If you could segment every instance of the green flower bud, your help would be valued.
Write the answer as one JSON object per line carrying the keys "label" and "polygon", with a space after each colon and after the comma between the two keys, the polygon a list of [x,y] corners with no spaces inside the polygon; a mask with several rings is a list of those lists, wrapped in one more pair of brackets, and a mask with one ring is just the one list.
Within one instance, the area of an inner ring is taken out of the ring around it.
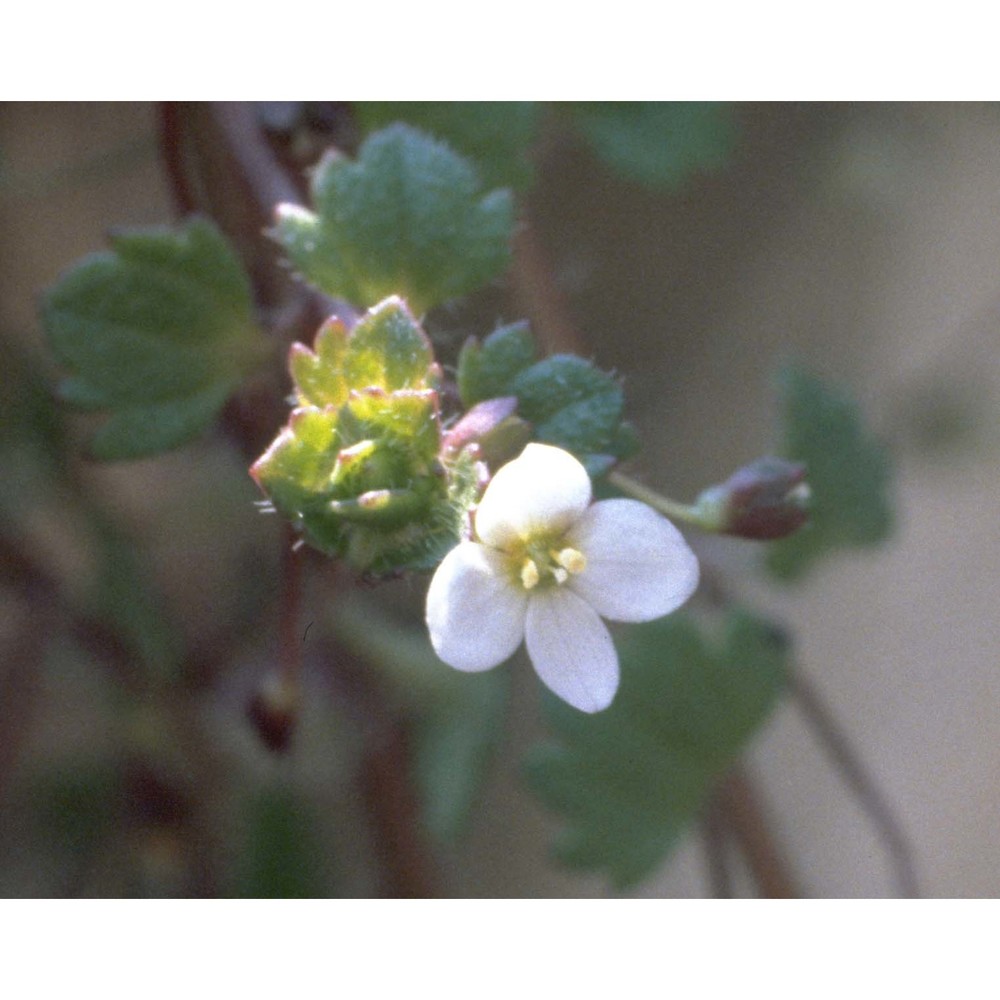
{"label": "green flower bud", "polygon": [[437,386],[440,374],[428,339],[402,300],[392,297],[372,309],[350,330],[333,318],[321,326],[312,350],[300,344],[292,347],[290,362],[297,405],[284,429],[250,471],[264,492],[311,545],[370,576],[391,575],[400,571],[433,568],[462,535],[468,511],[479,495],[474,456],[443,452]]}

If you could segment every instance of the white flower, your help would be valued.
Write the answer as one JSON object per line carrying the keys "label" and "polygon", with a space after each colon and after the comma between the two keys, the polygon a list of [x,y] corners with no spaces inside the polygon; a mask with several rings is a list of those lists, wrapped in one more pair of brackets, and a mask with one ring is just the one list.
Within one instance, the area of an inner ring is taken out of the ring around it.
{"label": "white flower", "polygon": [[619,683],[618,659],[610,634],[600,617],[635,622],[656,619],[680,607],[695,591],[700,574],[697,559],[678,530],[665,518],[642,503],[625,498],[591,503],[591,481],[585,469],[572,455],[556,447],[533,443],[515,460],[502,467],[489,484],[475,515],[476,541],[462,541],[438,566],[427,594],[426,616],[433,648],[444,662],[461,671],[485,671],[508,659],[524,640],[535,670],[546,685],[568,703],[585,712],[598,712],[611,704]]}

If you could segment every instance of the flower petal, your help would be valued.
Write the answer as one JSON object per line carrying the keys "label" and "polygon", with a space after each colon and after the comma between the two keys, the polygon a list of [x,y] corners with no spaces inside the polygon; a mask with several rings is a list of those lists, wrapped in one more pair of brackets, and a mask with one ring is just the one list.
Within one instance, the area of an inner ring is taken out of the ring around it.
{"label": "flower petal", "polygon": [[476,533],[483,542],[495,548],[504,548],[517,539],[524,539],[537,532],[562,532],[585,511],[591,499],[591,484],[589,476],[580,462],[566,451],[549,445],[530,443],[518,458],[501,467],[490,482],[475,515]]}
{"label": "flower petal", "polygon": [[595,611],[581,598],[562,586],[532,595],[528,605],[525,632],[527,649],[538,676],[554,693],[574,707],[584,712],[593,713],[608,707],[613,699],[619,683],[619,667],[617,654],[608,630]]}
{"label": "flower petal", "polygon": [[442,661],[457,669],[470,672],[487,670],[501,663],[513,654],[523,639],[527,593],[508,578],[501,555],[475,542],[462,542],[448,554],[436,570],[427,593],[426,618],[433,647]]}
{"label": "flower petal", "polygon": [[698,560],[680,532],[664,517],[640,502],[627,499],[613,499],[596,503],[587,510],[567,535],[567,541],[585,555],[587,565],[582,573],[571,578],[567,585],[583,598],[602,616],[613,620],[639,622],[661,617],[681,606],[696,590],[699,578]]}

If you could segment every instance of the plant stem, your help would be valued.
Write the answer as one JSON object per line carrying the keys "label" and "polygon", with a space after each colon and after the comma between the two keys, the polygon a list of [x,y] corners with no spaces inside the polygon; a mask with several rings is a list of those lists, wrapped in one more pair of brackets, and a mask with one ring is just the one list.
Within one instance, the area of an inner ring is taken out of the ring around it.
{"label": "plant stem", "polygon": [[816,734],[821,745],[835,765],[869,817],[886,846],[893,871],[897,894],[900,898],[916,898],[920,895],[912,849],[902,827],[875,781],[868,773],[858,754],[814,686],[801,671],[790,669],[789,674],[789,685],[792,696]]}
{"label": "plant stem", "polygon": [[162,102],[159,106],[159,136],[160,152],[168,179],[176,213],[180,218],[196,210],[196,201],[184,166],[183,128],[177,102]]}
{"label": "plant stem", "polygon": [[[0,804],[4,801],[19,761],[22,749],[30,734],[39,709],[42,695],[44,659],[53,630],[55,616],[52,608],[45,600],[24,601],[25,609],[15,636],[3,651],[6,669],[0,677],[0,731],[4,735],[0,741]],[[13,601],[7,601],[9,605],[16,607]]]}
{"label": "plant stem", "polygon": [[709,885],[713,898],[734,898],[734,888],[727,850],[728,825],[720,798],[716,794],[709,802],[700,821],[702,845],[705,855]]}
{"label": "plant stem", "polygon": [[668,517],[684,522],[700,526],[700,521],[692,507],[664,496],[616,469],[607,474],[607,482],[633,497],[639,500]]}
{"label": "plant stem", "polygon": [[395,720],[385,727],[377,740],[370,740],[361,775],[361,786],[366,805],[375,827],[375,846],[382,863],[383,893],[390,898],[431,898],[438,895],[430,851],[422,835],[418,804],[410,779],[409,761],[411,757],[409,734],[401,722]]}
{"label": "plant stem", "polygon": [[244,102],[214,102],[209,107],[216,131],[237,165],[239,174],[257,206],[265,211],[269,218],[278,203],[285,202],[298,203],[302,198],[296,186],[283,170],[265,140],[251,104]]}
{"label": "plant stem", "polygon": [[515,234],[512,271],[515,296],[522,312],[530,317],[547,353],[567,352],[585,355],[582,336],[572,320],[568,301],[554,279],[547,255],[538,239],[525,208],[524,217]]}
{"label": "plant stem", "polygon": [[301,679],[303,643],[299,628],[301,616],[302,578],[302,560],[297,547],[298,539],[291,525],[286,525],[284,532],[284,548],[282,554],[282,587],[280,613],[280,668],[283,683],[297,695]]}
{"label": "plant stem", "polygon": [[420,820],[419,803],[412,781],[411,728],[392,703],[381,685],[377,672],[353,651],[329,635],[320,635],[316,643],[309,645],[319,657],[318,666],[326,671],[332,686],[334,699],[357,718],[365,748],[358,776],[358,788],[371,824],[371,842],[378,861],[382,895],[394,898],[431,898],[437,895],[438,867]]}
{"label": "plant stem", "polygon": [[724,782],[719,794],[719,801],[726,823],[737,840],[763,897],[768,898],[797,898],[799,894],[795,889],[793,880],[777,848],[759,801],[754,785],[743,767],[738,764]]}
{"label": "plant stem", "polygon": [[[179,113],[192,137],[192,160],[206,200],[200,207],[208,211],[241,250],[253,276],[258,303],[271,307],[281,304],[289,289],[308,305],[301,313],[301,330],[272,331],[289,337],[305,336],[332,312],[349,322],[355,314],[352,307],[295,285],[274,264],[275,252],[261,240],[261,228],[270,222],[277,202],[299,202],[303,196],[272,150],[249,104],[180,105]],[[428,845],[424,841],[411,782],[410,747],[404,722],[371,680],[372,671],[329,642],[314,642],[310,633],[310,649],[334,681],[338,695],[351,702],[366,741],[357,781],[372,825],[372,844],[381,864],[383,891],[387,896],[435,896],[436,868]],[[299,683],[303,651],[300,614],[302,554],[293,551],[290,536],[283,536],[280,643],[282,680]],[[231,423],[234,438],[245,454],[256,450],[255,423],[248,419]],[[283,385],[252,408],[257,413],[282,402]]]}

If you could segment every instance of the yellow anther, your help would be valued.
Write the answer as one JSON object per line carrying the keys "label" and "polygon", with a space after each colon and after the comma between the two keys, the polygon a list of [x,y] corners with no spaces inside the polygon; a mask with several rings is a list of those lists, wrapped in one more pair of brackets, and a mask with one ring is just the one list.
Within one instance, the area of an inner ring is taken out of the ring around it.
{"label": "yellow anther", "polygon": [[585,556],[580,552],[573,548],[566,548],[558,552],[551,553],[553,560],[570,573],[577,574],[582,573],[586,568],[587,562]]}
{"label": "yellow anther", "polygon": [[533,588],[538,584],[540,577],[537,566],[533,560],[528,557],[522,565],[520,575],[521,582],[525,589],[529,590]]}
{"label": "yellow anther", "polygon": [[569,574],[565,568],[557,567],[552,570],[553,576],[558,584],[563,584],[568,578]]}

